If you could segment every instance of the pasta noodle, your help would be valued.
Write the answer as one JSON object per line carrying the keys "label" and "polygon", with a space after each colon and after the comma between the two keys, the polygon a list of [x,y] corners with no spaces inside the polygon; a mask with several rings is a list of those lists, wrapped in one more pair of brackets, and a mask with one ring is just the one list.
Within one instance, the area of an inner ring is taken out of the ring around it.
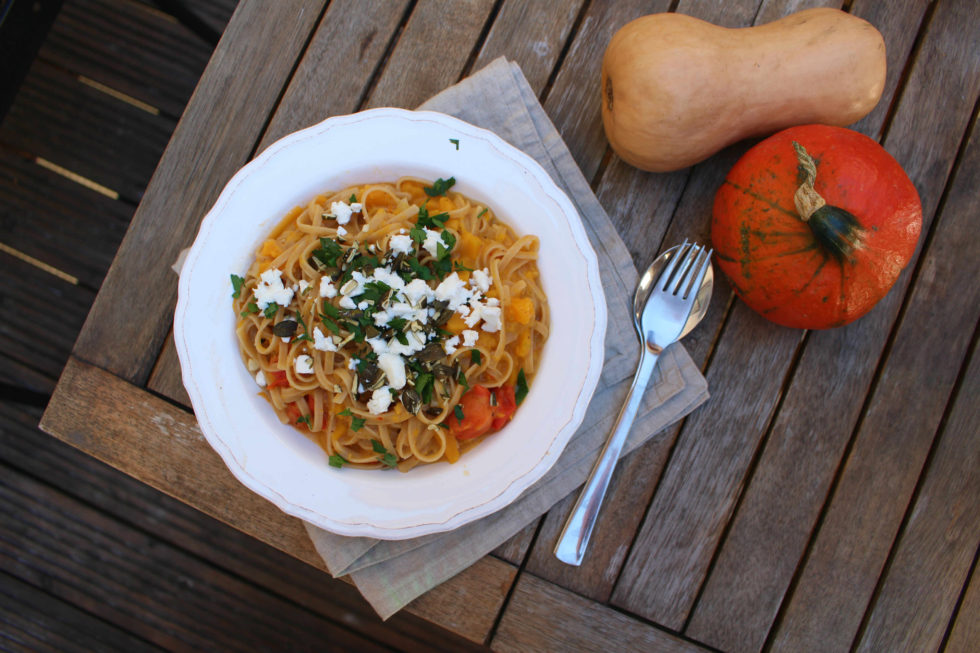
{"label": "pasta noodle", "polygon": [[324,448],[331,465],[408,470],[421,463],[454,462],[467,450],[511,420],[538,368],[543,345],[549,334],[548,302],[540,284],[537,265],[538,239],[532,235],[518,236],[491,211],[452,189],[455,179],[427,181],[406,176],[393,183],[364,184],[325,194],[289,212],[260,246],[245,276],[232,275],[236,333],[243,361],[282,422],[296,427]]}

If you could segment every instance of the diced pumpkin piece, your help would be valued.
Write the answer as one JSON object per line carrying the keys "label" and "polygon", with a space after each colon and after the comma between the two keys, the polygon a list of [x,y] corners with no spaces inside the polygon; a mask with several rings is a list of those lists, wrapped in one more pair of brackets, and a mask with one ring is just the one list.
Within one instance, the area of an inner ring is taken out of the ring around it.
{"label": "diced pumpkin piece", "polygon": [[275,258],[281,254],[283,250],[277,241],[273,239],[270,239],[263,242],[259,252],[259,256],[271,258]]}
{"label": "diced pumpkin piece", "polygon": [[506,315],[509,319],[524,325],[529,324],[534,316],[535,309],[533,300],[527,297],[516,297],[509,302],[505,310]]}
{"label": "diced pumpkin piece", "polygon": [[457,440],[453,435],[446,433],[446,447],[444,455],[447,461],[451,464],[456,462],[460,459],[460,454]]}
{"label": "diced pumpkin piece", "polygon": [[370,212],[383,208],[390,210],[395,209],[397,202],[394,197],[385,192],[379,191],[373,191],[368,193],[364,200],[363,204],[365,211]]}
{"label": "diced pumpkin piece", "polygon": [[531,333],[530,329],[524,329],[518,338],[515,350],[516,355],[521,358],[525,358],[530,354],[531,346]]}
{"label": "diced pumpkin piece", "polygon": [[457,250],[460,256],[465,257],[471,260],[475,260],[478,256],[483,246],[483,239],[472,233],[464,231],[461,235],[457,243]]}
{"label": "diced pumpkin piece", "polygon": [[458,314],[454,313],[446,323],[444,328],[455,335],[458,335],[468,328],[462,317]]}

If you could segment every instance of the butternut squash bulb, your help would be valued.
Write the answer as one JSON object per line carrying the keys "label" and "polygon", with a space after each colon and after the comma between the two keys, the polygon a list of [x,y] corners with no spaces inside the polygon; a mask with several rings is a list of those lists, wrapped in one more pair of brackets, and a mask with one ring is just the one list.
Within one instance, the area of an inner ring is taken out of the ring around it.
{"label": "butternut squash bulb", "polygon": [[746,28],[724,28],[683,14],[665,13],[648,15],[629,22],[616,32],[604,53],[601,76],[603,126],[611,147],[626,162],[645,171],[666,172],[694,165],[727,146],[745,138],[767,135],[793,125],[817,123],[844,127],[870,113],[881,97],[887,69],[883,36],[868,22],[837,9],[817,8],[800,11],[770,23]]}

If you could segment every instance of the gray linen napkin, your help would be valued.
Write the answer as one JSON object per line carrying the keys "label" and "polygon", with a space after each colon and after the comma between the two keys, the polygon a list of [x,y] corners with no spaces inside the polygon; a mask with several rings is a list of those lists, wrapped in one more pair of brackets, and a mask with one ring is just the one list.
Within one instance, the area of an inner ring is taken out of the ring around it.
{"label": "gray linen napkin", "polygon": [[[638,277],[629,253],[517,65],[500,57],[477,73],[430,99],[419,108],[445,113],[492,131],[536,160],[564,190],[578,210],[598,259],[608,310],[609,322],[605,343],[605,362],[598,386],[582,424],[552,469],[509,506],[487,517],[448,532],[408,540],[390,541],[336,535],[306,523],[312,541],[334,577],[347,574],[382,618],[388,618],[418,596],[459,573],[517,533],[584,482],[610,430],[630,384],[639,355],[639,345],[632,323],[632,297]],[[663,352],[625,448],[624,455],[707,400],[707,383],[682,346],[676,343]]]}

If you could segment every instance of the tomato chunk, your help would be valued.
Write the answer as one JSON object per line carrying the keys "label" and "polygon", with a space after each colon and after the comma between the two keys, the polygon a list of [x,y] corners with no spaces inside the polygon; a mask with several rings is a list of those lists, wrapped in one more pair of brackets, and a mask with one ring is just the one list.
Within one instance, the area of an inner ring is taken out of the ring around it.
{"label": "tomato chunk", "polygon": [[517,408],[514,386],[506,385],[498,388],[493,392],[494,400],[492,407],[492,412],[493,418],[491,428],[496,431],[504,427],[513,417]]}
{"label": "tomato chunk", "polygon": [[463,419],[458,418],[455,409],[449,416],[446,422],[452,435],[458,440],[466,440],[478,437],[489,431],[492,425],[493,415],[490,401],[491,393],[487,388],[477,385],[472,388],[462,396],[457,407],[462,411]]}
{"label": "tomato chunk", "polygon": [[284,371],[273,371],[264,373],[267,388],[286,387],[289,385],[286,372]]}

